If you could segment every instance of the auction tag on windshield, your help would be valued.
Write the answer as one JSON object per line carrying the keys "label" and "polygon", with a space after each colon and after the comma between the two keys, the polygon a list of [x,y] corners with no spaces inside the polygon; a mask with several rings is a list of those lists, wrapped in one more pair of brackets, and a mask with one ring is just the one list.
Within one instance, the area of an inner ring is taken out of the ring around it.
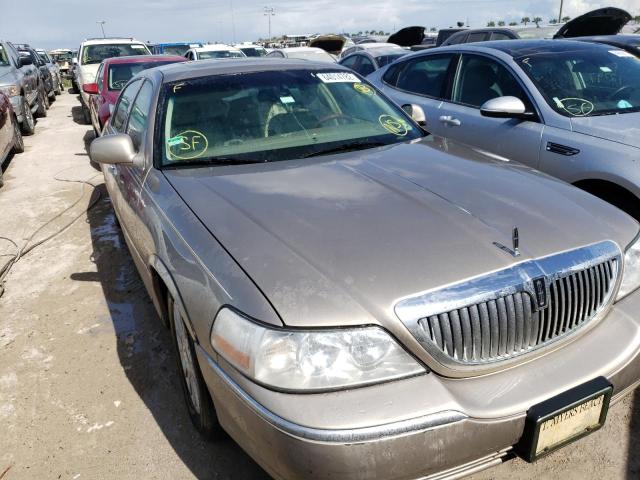
{"label": "auction tag on windshield", "polygon": [[608,52],[619,57],[636,58],[632,53],[622,50],[612,50]]}
{"label": "auction tag on windshield", "polygon": [[332,72],[330,73],[317,73],[316,75],[322,82],[327,83],[361,83],[357,76],[351,73],[343,72]]}

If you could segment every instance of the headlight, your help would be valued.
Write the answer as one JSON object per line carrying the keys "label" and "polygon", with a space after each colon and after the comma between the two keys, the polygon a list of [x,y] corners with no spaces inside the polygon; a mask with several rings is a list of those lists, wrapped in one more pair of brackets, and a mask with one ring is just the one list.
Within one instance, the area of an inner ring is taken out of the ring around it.
{"label": "headlight", "polygon": [[10,97],[15,96],[19,96],[20,94],[20,90],[18,86],[16,85],[3,85],[5,86],[0,86],[0,90],[8,96]]}
{"label": "headlight", "polygon": [[375,327],[323,330],[290,330],[266,327],[246,319],[232,310],[225,308],[220,311],[214,323],[211,335],[211,344],[220,355],[248,377],[265,385],[284,390],[310,391],[345,388],[381,382],[422,373],[427,370],[399,346],[392,337],[380,328]]}
{"label": "headlight", "polygon": [[616,301],[620,300],[632,292],[640,287],[640,234],[627,249],[624,256],[624,260],[623,277]]}

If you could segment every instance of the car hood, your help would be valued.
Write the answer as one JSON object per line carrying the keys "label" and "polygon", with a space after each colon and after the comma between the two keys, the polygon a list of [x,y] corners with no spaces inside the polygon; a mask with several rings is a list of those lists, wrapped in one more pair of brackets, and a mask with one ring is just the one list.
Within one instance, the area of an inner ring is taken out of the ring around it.
{"label": "car hood", "polygon": [[[537,258],[611,238],[624,248],[637,235],[637,223],[617,209],[569,185],[515,164],[497,160],[443,138],[429,137],[417,143],[404,144],[316,159],[227,167],[163,170],[166,176],[181,197],[257,285],[287,325],[303,327],[341,325],[381,324],[392,330],[402,328],[392,308],[400,298],[510,266],[527,258]],[[511,247],[513,226],[519,227],[521,256],[517,258],[493,245],[493,241]]]}
{"label": "car hood", "polygon": [[626,11],[615,7],[608,7],[594,10],[573,19],[560,27],[554,38],[569,38],[585,36],[604,35],[615,35],[632,19],[631,15]]}
{"label": "car hood", "polygon": [[572,130],[576,132],[597,137],[608,140],[640,148],[640,112],[629,113],[616,115],[608,115],[588,117],[575,117],[571,119]]}
{"label": "car hood", "polygon": [[410,47],[414,45],[420,45],[424,39],[425,27],[417,26],[410,27],[406,27],[393,34],[388,38],[387,42],[396,44],[400,46],[406,47]]}
{"label": "car hood", "polygon": [[11,66],[0,66],[0,84],[16,83],[15,82],[15,75],[13,74],[13,70]]}

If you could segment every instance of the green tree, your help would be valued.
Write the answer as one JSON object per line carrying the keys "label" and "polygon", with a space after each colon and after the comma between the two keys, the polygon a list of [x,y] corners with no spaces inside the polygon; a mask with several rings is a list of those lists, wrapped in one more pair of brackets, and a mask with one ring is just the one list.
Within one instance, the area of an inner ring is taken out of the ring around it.
{"label": "green tree", "polygon": [[551,19],[549,19],[549,24],[554,25],[557,23],[557,19],[553,18]]}
{"label": "green tree", "polygon": [[526,27],[527,25],[527,24],[531,22],[531,21],[530,17],[526,16],[521,19],[521,23],[523,23]]}
{"label": "green tree", "polygon": [[561,21],[564,23],[570,22],[571,18],[570,16],[566,16],[561,19]]}
{"label": "green tree", "polygon": [[539,25],[542,21],[542,18],[538,16],[537,16],[533,19],[533,23],[537,24],[536,25],[536,27],[539,27]]}
{"label": "green tree", "polygon": [[495,27],[495,21],[491,20],[492,21],[487,22],[487,27]]}
{"label": "green tree", "polygon": [[501,27],[504,27],[506,24],[507,23],[503,20],[501,20],[497,22],[497,25]]}
{"label": "green tree", "polygon": [[436,32],[437,30],[437,28],[436,27],[432,27],[428,30],[431,32]]}
{"label": "green tree", "polygon": [[633,19],[636,24],[640,23],[640,15],[635,15]]}
{"label": "green tree", "polygon": [[518,23],[514,21],[510,21],[512,22],[509,22],[509,26],[517,26],[518,24]]}

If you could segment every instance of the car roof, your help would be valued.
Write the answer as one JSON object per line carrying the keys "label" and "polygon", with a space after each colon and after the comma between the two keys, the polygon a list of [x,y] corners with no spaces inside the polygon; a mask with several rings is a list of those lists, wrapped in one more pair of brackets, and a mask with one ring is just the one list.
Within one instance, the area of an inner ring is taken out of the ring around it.
{"label": "car roof", "polygon": [[466,49],[470,50],[485,49],[491,49],[500,51],[514,58],[540,53],[555,52],[559,53],[568,51],[585,50],[596,48],[607,48],[599,44],[570,40],[552,39],[532,40],[503,40],[480,42],[465,44],[453,45],[436,49],[428,50],[432,52],[448,50],[455,50]]}
{"label": "car roof", "polygon": [[575,37],[574,40],[588,41],[592,41],[608,43],[625,45],[632,44],[634,45],[640,43],[640,35],[636,34],[619,34],[615,35],[603,35],[595,36]]}
{"label": "car roof", "polygon": [[314,52],[321,51],[327,53],[326,51],[318,47],[310,47],[304,46],[306,47],[292,47],[288,48],[278,49],[286,53],[287,52]]}
{"label": "car roof", "polygon": [[125,64],[146,63],[168,61],[183,61],[187,60],[184,57],[175,55],[131,55],[133,56],[112,57],[104,60],[104,63],[110,64]]}
{"label": "car roof", "polygon": [[153,74],[162,74],[164,83],[206,76],[224,75],[235,73],[247,73],[273,71],[302,70],[316,71],[320,70],[341,71],[351,72],[351,70],[338,64],[333,64],[297,59],[278,59],[262,57],[258,58],[253,57],[245,59],[231,59],[223,61],[209,61],[174,63],[155,68]]}
{"label": "car roof", "polygon": [[134,38],[128,37],[115,37],[111,38],[107,37],[108,38],[99,38],[87,39],[82,42],[83,45],[113,44],[125,44],[136,43],[145,44],[145,42],[140,41]]}

